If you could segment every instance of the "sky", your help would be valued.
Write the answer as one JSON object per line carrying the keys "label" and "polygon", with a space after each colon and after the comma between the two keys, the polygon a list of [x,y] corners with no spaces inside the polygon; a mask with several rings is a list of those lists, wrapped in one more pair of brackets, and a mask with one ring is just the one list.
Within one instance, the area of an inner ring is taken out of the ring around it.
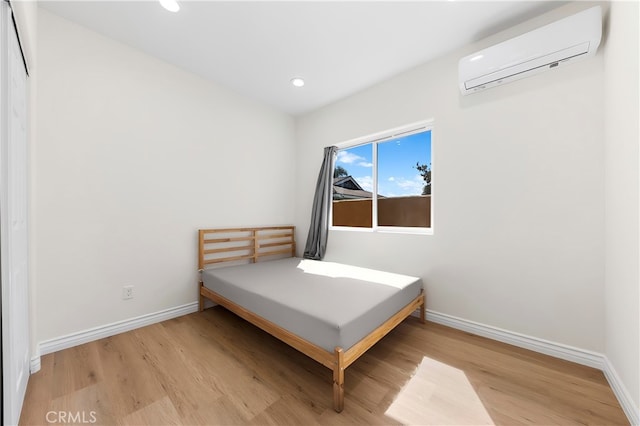
{"label": "sky", "polygon": [[[416,163],[431,165],[431,130],[378,143],[378,194],[388,197],[411,195],[421,195],[424,185],[424,180],[415,167]],[[365,190],[372,191],[373,187],[372,171],[373,167],[372,159],[373,153],[372,143],[345,149],[339,151],[335,164],[344,168],[358,183]]]}

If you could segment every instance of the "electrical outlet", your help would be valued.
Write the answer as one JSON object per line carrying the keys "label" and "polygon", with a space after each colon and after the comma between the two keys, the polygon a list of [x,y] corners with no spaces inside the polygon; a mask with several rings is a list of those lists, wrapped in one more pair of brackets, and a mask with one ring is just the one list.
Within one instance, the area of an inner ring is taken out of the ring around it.
{"label": "electrical outlet", "polygon": [[124,300],[133,298],[133,286],[123,286],[122,291],[122,299]]}

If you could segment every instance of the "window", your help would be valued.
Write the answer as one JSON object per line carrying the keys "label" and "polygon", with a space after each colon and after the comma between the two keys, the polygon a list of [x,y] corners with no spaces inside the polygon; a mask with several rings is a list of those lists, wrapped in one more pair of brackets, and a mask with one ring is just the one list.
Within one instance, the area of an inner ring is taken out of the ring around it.
{"label": "window", "polygon": [[340,145],[334,164],[332,215],[332,227],[396,231],[423,232],[432,227],[431,202],[432,185],[431,176],[431,151],[432,122],[423,122],[345,143]]}

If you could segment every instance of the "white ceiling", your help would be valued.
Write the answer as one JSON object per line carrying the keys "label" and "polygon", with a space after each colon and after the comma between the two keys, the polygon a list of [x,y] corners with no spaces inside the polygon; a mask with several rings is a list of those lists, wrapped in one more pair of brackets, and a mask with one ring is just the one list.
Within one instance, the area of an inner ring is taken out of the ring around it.
{"label": "white ceiling", "polygon": [[[179,13],[168,12],[155,1],[41,1],[40,6],[50,11],[189,71],[229,87],[238,92],[294,115],[300,115],[342,98],[446,53],[553,9],[564,3],[545,1],[411,1],[353,1],[347,2],[273,1],[182,1]],[[289,81],[295,76],[302,76],[307,84],[302,88],[294,88]]]}

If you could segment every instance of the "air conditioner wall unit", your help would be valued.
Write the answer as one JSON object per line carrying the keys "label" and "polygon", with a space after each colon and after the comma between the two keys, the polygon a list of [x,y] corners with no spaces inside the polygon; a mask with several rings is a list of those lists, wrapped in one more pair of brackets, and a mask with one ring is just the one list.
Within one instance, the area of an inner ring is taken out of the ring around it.
{"label": "air conditioner wall unit", "polygon": [[596,6],[490,47],[464,57],[459,62],[459,86],[462,94],[468,94],[533,75],[559,66],[559,65],[594,56],[601,41],[602,31],[602,14],[600,6]]}

